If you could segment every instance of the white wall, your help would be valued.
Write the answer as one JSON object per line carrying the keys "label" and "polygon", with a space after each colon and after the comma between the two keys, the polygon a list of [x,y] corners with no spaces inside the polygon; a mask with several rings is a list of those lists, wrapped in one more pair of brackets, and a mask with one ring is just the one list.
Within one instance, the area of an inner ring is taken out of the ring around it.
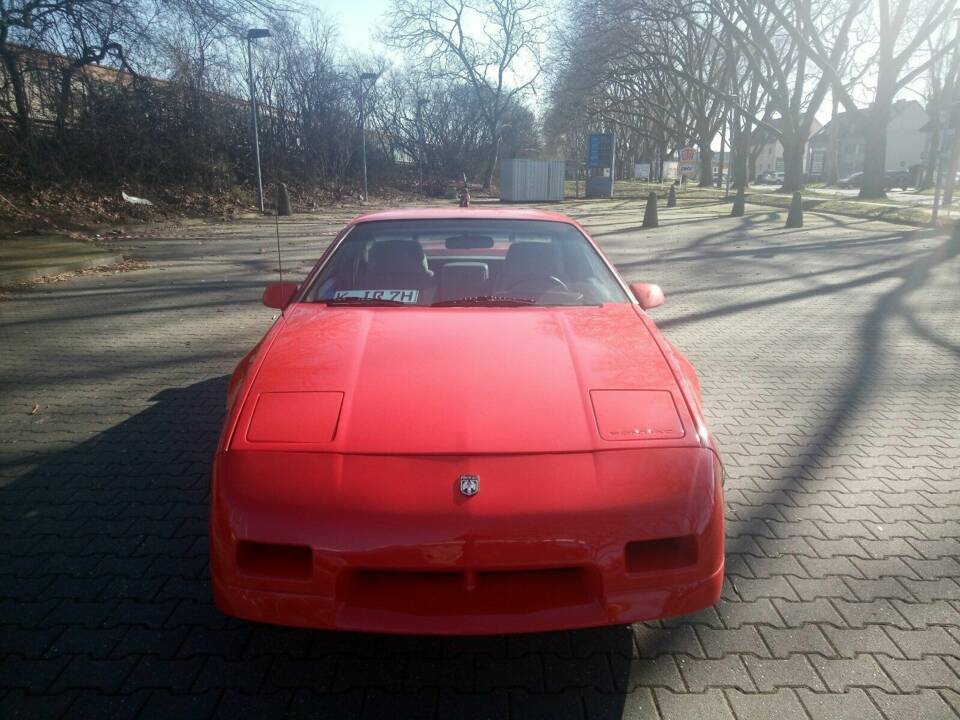
{"label": "white wall", "polygon": [[773,143],[768,143],[762,146],[761,150],[756,162],[756,171],[758,175],[765,172],[781,172],[784,170],[783,163],[783,148],[780,142],[778,141]]}
{"label": "white wall", "polygon": [[928,116],[917,103],[911,103],[895,116],[888,127],[886,155],[886,170],[893,170],[907,169],[911,166],[921,164],[923,155],[926,149],[927,135],[919,129],[928,122]]}

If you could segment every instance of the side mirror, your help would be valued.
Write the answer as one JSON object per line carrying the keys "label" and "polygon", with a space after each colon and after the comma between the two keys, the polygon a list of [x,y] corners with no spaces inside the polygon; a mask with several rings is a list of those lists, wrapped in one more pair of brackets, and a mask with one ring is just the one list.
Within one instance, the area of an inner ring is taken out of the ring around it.
{"label": "side mirror", "polygon": [[298,288],[298,284],[291,282],[276,282],[268,284],[263,293],[262,301],[265,306],[270,308],[281,309],[285,308]]}
{"label": "side mirror", "polygon": [[638,282],[630,284],[630,288],[640,305],[645,311],[659,306],[663,304],[665,300],[663,290],[656,284]]}

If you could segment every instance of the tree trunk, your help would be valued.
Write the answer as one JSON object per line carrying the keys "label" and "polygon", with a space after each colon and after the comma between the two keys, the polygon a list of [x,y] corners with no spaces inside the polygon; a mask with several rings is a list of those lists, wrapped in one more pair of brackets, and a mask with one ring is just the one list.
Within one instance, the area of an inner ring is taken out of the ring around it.
{"label": "tree trunk", "polygon": [[745,127],[736,130],[733,139],[735,147],[733,151],[733,172],[734,186],[737,188],[746,188],[749,182],[748,171],[748,166],[752,133],[748,122]]}
{"label": "tree trunk", "polygon": [[839,98],[836,93],[833,93],[830,140],[829,149],[829,158],[825,158],[825,162],[829,159],[829,168],[826,179],[826,185],[836,185],[838,181],[839,145],[838,136],[839,138],[838,115]]}
{"label": "tree trunk", "polygon": [[497,164],[499,157],[499,153],[501,141],[500,133],[496,133],[494,144],[487,171],[485,174],[483,189],[488,191],[492,188]]}
{"label": "tree trunk", "polygon": [[699,187],[711,187],[713,183],[713,152],[710,146],[710,140],[701,140],[699,144],[700,146],[700,172]]}
{"label": "tree trunk", "polygon": [[952,147],[946,151],[949,155],[949,159],[947,164],[946,177],[944,178],[943,201],[943,207],[949,207],[952,205],[955,188],[955,181],[956,175],[960,161],[960,136],[955,135],[952,141]]}
{"label": "tree trunk", "polygon": [[864,199],[885,198],[885,170],[887,135],[890,107],[890,102],[879,97],[873,107],[864,112],[864,163],[861,187],[858,198]]}
{"label": "tree trunk", "polygon": [[803,164],[804,154],[804,143],[801,138],[783,136],[780,141],[783,147],[784,171],[784,181],[780,191],[787,192],[794,192],[803,190],[804,182]]}
{"label": "tree trunk", "polygon": [[28,98],[27,98],[24,79],[19,63],[18,54],[5,45],[0,47],[0,54],[13,92],[15,103],[15,121],[17,137],[28,178],[32,181],[35,173],[35,160],[33,152],[33,141]]}
{"label": "tree trunk", "polygon": [[[937,157],[940,140],[940,130],[939,123],[935,123],[929,137],[926,154],[926,161],[919,184],[918,189],[928,189],[933,187],[935,180],[935,173]],[[935,110],[930,115],[938,118],[939,108],[935,106]]]}

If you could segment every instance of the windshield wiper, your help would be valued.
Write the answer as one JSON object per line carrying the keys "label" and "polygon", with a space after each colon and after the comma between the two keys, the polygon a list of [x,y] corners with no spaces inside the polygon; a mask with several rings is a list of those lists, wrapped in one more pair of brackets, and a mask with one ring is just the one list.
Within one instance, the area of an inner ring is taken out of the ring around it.
{"label": "windshield wiper", "polygon": [[407,306],[412,304],[384,298],[345,297],[344,297],[339,298],[334,298],[324,299],[319,302],[329,305],[353,305],[376,306]]}
{"label": "windshield wiper", "polygon": [[431,307],[475,306],[479,306],[494,307],[499,306],[510,307],[536,305],[536,300],[529,298],[521,298],[485,295],[440,301],[432,303]]}

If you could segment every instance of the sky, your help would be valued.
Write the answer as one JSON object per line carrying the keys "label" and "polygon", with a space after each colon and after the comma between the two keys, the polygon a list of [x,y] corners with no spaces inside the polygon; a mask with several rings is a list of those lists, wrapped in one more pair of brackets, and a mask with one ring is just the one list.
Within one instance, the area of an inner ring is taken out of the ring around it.
{"label": "sky", "polygon": [[319,9],[335,22],[340,31],[339,37],[344,45],[356,50],[367,51],[374,45],[373,34],[382,24],[383,17],[389,6],[389,0],[308,0],[307,4]]}

